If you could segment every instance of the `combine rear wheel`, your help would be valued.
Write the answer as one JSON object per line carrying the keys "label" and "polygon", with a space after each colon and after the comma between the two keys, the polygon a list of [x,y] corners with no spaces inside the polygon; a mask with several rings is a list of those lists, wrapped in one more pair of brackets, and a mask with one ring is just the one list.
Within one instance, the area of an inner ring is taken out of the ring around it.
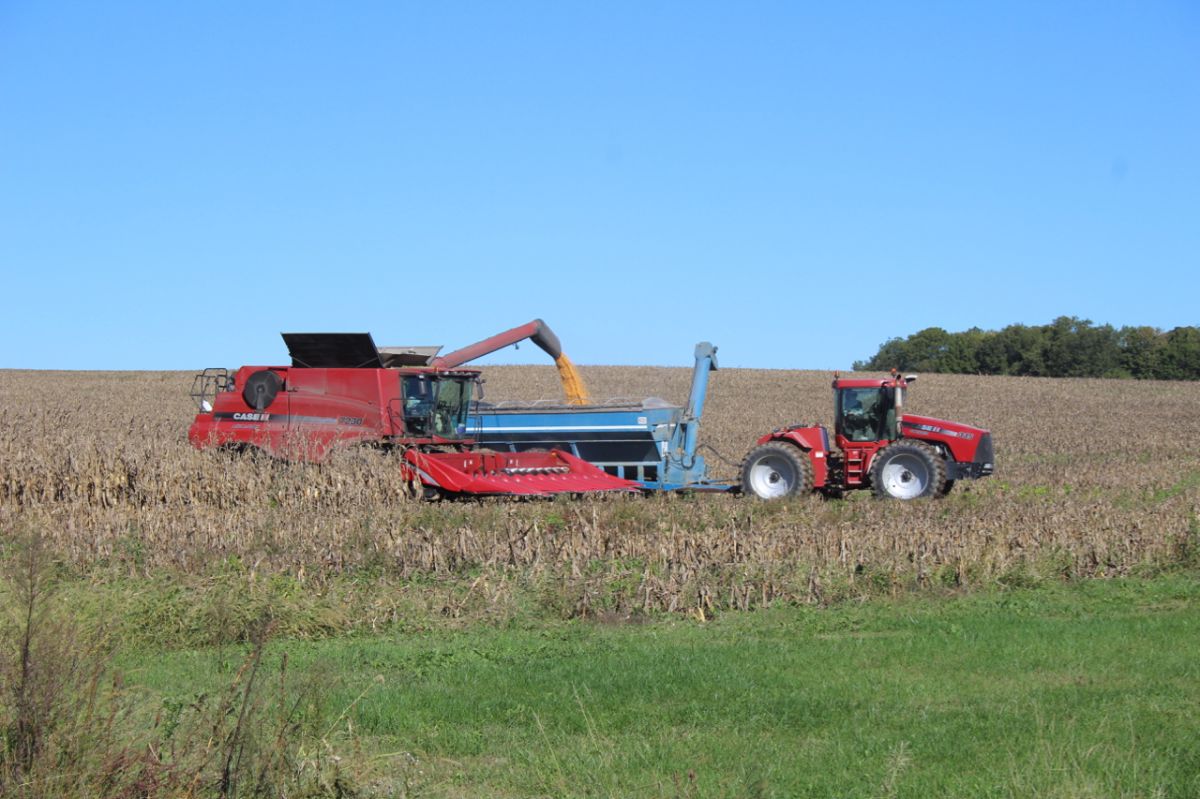
{"label": "combine rear wheel", "polygon": [[771,442],[757,447],[750,452],[743,463],[741,474],[741,484],[744,492],[768,500],[803,494],[813,490],[813,479],[811,466],[805,453],[791,443]]}
{"label": "combine rear wheel", "polygon": [[940,496],[945,493],[947,480],[944,460],[936,450],[925,444],[911,441],[892,444],[876,456],[870,470],[871,483],[877,497],[908,500],[924,497]]}

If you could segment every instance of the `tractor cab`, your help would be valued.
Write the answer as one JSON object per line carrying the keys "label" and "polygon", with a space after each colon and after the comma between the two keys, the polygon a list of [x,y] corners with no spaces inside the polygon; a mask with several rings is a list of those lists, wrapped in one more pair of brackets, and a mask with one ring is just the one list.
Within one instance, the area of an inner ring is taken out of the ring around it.
{"label": "tractor cab", "polygon": [[888,379],[878,380],[847,379],[835,378],[833,385],[835,392],[835,433],[839,441],[851,445],[871,442],[882,443],[893,441],[901,437],[901,414],[907,382],[916,378],[893,377]]}
{"label": "tractor cab", "polygon": [[402,387],[403,421],[406,435],[411,438],[466,439],[466,425],[475,386],[478,380],[477,373],[458,372],[449,374],[428,373],[406,374],[401,377]]}

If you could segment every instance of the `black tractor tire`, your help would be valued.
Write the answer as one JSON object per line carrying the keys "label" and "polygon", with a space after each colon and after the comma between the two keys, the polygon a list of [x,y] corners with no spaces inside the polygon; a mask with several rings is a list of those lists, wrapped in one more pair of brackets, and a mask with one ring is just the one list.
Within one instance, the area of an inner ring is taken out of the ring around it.
{"label": "black tractor tire", "polygon": [[242,394],[244,400],[248,406],[258,411],[264,410],[273,403],[282,385],[282,381],[278,374],[270,370],[261,370],[251,375],[246,381]]}
{"label": "black tractor tire", "polygon": [[741,470],[741,486],[744,493],[766,500],[772,500],[806,494],[812,491],[814,483],[811,464],[806,453],[796,446],[785,442],[776,441],[761,445],[751,450],[743,462]]}
{"label": "black tractor tire", "polygon": [[901,441],[892,444],[878,453],[875,457],[870,470],[870,480],[876,497],[906,501],[926,497],[942,496],[947,482],[945,460],[935,448],[925,443],[913,441]]}

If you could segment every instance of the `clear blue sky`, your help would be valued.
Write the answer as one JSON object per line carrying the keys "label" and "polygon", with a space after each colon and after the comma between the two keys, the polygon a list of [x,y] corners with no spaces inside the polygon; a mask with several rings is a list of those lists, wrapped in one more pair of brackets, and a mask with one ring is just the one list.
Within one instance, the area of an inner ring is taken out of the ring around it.
{"label": "clear blue sky", "polygon": [[[279,331],[371,331],[379,344],[464,344],[539,316],[551,324],[577,364],[689,364],[695,341],[713,340],[728,367],[845,368],[889,338],[931,326],[995,328],[1074,315],[1112,324],[1195,325],[1200,315],[1200,3],[1181,2],[627,3],[46,2],[0,1],[0,265],[5,293],[0,368],[174,369],[286,360]],[[489,362],[547,362],[534,347],[494,355]]]}

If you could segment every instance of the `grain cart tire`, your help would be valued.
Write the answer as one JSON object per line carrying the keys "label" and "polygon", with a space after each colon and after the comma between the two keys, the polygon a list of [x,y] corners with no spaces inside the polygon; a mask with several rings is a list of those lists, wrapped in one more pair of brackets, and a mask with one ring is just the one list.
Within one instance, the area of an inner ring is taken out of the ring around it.
{"label": "grain cart tire", "polygon": [[246,381],[242,394],[243,398],[248,406],[258,411],[264,410],[273,403],[279,390],[282,386],[282,381],[276,372],[268,370],[261,370],[251,375]]}
{"label": "grain cart tire", "polygon": [[777,499],[809,493],[813,487],[813,478],[811,465],[806,454],[794,445],[782,442],[771,442],[759,446],[750,451],[743,463],[741,473],[741,485],[744,492],[766,500]]}
{"label": "grain cart tire", "polygon": [[944,460],[936,449],[923,443],[910,441],[894,443],[877,454],[871,466],[870,477],[876,497],[903,500],[940,496],[944,490],[947,480]]}

